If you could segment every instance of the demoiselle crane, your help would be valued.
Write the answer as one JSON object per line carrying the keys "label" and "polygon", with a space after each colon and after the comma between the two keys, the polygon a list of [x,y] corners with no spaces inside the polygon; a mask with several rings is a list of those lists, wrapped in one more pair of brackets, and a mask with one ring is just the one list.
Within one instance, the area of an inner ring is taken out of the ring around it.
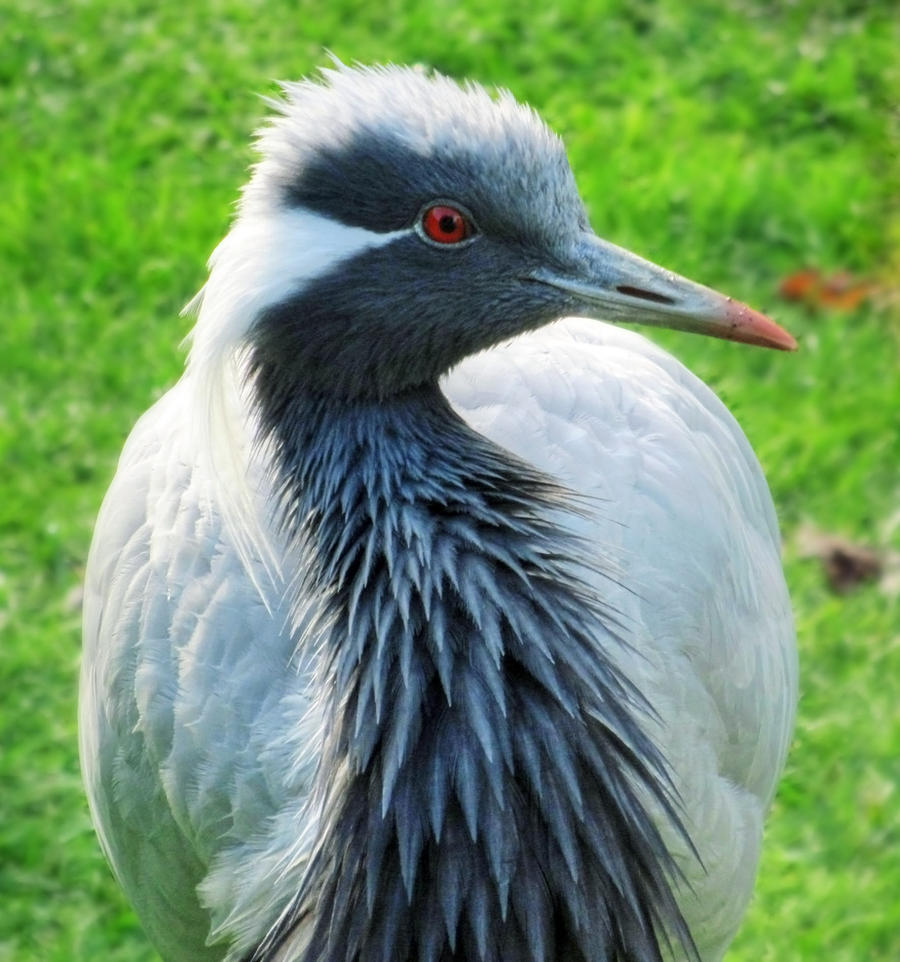
{"label": "demoiselle crane", "polygon": [[715,396],[672,357],[635,333],[585,317],[664,326],[787,350],[794,340],[762,315],[601,240],[591,231],[560,140],[512,97],[407,69],[334,67],[314,81],[286,85],[231,230],[212,256],[184,377],[134,427],[98,521],[88,567],[80,722],[83,768],[94,821],[106,855],[151,938],[167,962],[527,962],[600,962],[723,957],[752,893],[765,813],[785,758],[796,698],[794,637],[773,506],[759,466],[739,427]]}

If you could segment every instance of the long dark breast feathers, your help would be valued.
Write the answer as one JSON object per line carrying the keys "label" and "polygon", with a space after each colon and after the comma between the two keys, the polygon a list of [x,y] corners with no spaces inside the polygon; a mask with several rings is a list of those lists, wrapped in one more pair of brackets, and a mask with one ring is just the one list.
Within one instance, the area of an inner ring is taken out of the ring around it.
{"label": "long dark breast feathers", "polygon": [[[301,887],[250,962],[661,962],[661,948],[671,936],[693,953],[691,937],[674,898],[678,872],[647,809],[652,805],[684,835],[664,760],[638,721],[649,708],[607,655],[611,645],[624,644],[615,617],[578,575],[578,545],[547,520],[564,509],[563,495],[546,479],[508,457],[442,413],[440,427],[402,419],[386,426],[383,411],[378,425],[340,422],[319,433],[304,422],[317,454],[292,450],[297,438],[280,441],[284,464],[303,465],[303,497],[289,511],[318,560],[309,590],[322,592],[326,657],[319,682],[330,695],[328,731],[319,774],[320,832]],[[406,454],[396,465],[378,447],[389,436]]]}

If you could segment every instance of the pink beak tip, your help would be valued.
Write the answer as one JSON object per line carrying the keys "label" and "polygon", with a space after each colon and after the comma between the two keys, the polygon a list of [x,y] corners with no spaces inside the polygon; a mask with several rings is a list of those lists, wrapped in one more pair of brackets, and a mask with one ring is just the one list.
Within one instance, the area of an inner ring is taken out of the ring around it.
{"label": "pink beak tip", "polygon": [[733,340],[786,351],[794,351],[799,347],[795,338],[768,317],[744,304],[730,299],[725,314],[730,330],[726,337]]}

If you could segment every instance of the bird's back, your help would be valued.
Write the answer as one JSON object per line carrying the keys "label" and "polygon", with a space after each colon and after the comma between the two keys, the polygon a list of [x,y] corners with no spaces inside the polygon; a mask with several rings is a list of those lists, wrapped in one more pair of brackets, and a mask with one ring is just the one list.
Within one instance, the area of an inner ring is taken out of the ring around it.
{"label": "bird's back", "polygon": [[[592,321],[569,319],[464,361],[442,383],[455,408],[477,431],[557,478],[585,499],[581,533],[595,551],[597,592],[615,603],[630,643],[615,655],[657,713],[645,725],[667,757],[684,804],[686,826],[698,841],[703,867],[674,833],[666,835],[686,877],[682,906],[705,962],[720,958],[744,912],[755,873],[763,817],[784,759],[793,713],[795,685],[793,627],[781,569],[775,513],[758,464],[737,424],[711,392],[675,360],[638,335]],[[238,959],[253,947],[297,888],[305,853],[316,837],[305,804],[317,757],[312,641],[297,648],[283,591],[259,564],[250,578],[225,527],[215,491],[193,451],[186,382],[181,383],[142,419],[129,442],[97,527],[87,579],[82,711],[82,755],[94,815],[110,860],[149,932],[168,960],[225,958]],[[285,556],[284,583],[297,583],[289,553]],[[209,951],[202,947],[209,933],[225,941]]]}

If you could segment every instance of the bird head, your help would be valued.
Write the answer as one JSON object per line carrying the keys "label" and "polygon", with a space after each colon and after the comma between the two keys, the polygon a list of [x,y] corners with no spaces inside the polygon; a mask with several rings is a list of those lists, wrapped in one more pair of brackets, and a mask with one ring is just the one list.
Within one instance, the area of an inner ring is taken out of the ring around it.
{"label": "bird head", "polygon": [[347,397],[382,398],[433,382],[464,357],[568,314],[669,327],[784,349],[796,346],[791,336],[761,314],[600,239],[591,229],[561,141],[531,110],[503,92],[494,97],[481,88],[407,68],[351,68],[340,66],[323,71],[320,80],[286,85],[274,117],[258,136],[261,158],[245,191],[235,224],[214,254],[193,345],[197,354],[249,347],[258,362],[304,389]]}

